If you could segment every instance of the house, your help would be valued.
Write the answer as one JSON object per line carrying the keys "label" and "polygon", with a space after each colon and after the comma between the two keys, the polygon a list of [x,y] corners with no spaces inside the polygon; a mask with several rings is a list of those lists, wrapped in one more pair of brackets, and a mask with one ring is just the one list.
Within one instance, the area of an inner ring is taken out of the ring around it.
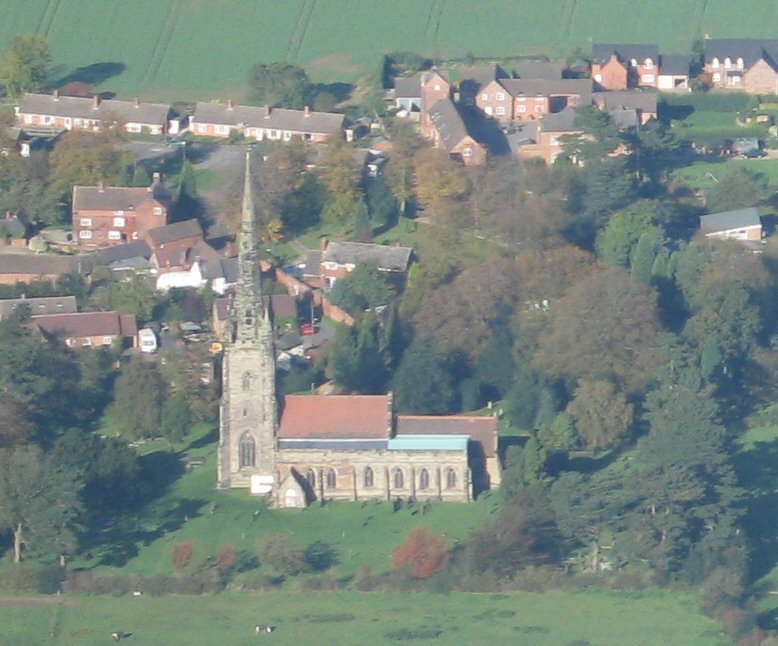
{"label": "house", "polygon": [[76,349],[83,347],[102,346],[112,346],[114,342],[128,340],[132,348],[137,346],[138,327],[135,315],[122,315],[115,311],[107,312],[89,312],[35,316],[30,317],[32,324],[46,337],[56,338],[63,342],[69,347]]}
{"label": "house", "polygon": [[420,79],[421,105],[421,132],[424,137],[431,138],[434,136],[435,129],[430,112],[432,107],[440,101],[450,99],[451,93],[451,86],[447,71],[431,70],[421,74]]}
{"label": "house", "polygon": [[639,87],[658,87],[659,51],[657,45],[641,44],[594,44],[593,49],[593,55],[591,63],[591,77],[601,90],[623,90]]}
{"label": "house", "polygon": [[484,87],[495,81],[511,78],[509,74],[498,64],[489,64],[450,68],[449,73],[449,78],[456,87],[458,95],[458,103],[464,106],[474,105],[477,97]]}
{"label": "house", "polygon": [[30,315],[42,315],[69,314],[77,312],[76,296],[33,297],[29,298],[23,296],[22,298],[12,299],[4,299],[0,300],[0,320],[5,320],[15,311],[21,307],[27,307]]}
{"label": "house", "polygon": [[532,134],[528,132],[523,141],[518,147],[518,157],[523,160],[535,158],[543,159],[547,165],[552,165],[563,151],[564,138],[576,135],[580,135],[583,131],[575,124],[576,116],[576,111],[572,107],[564,109],[560,112],[547,115],[538,122],[534,138],[527,141]]}
{"label": "house", "polygon": [[[615,123],[621,127],[627,127],[639,125],[644,125],[650,121],[656,120],[658,116],[657,99],[657,92],[650,90],[632,90],[626,91],[595,92],[592,96],[592,101],[597,107],[611,115]],[[630,115],[626,119],[625,115]]]}
{"label": "house", "polygon": [[757,209],[753,207],[700,216],[700,232],[707,238],[732,239],[742,241],[761,241],[763,234],[762,223]]}
{"label": "house", "polygon": [[121,278],[132,273],[147,273],[153,270],[150,260],[154,252],[145,239],[104,248],[94,252],[93,256],[97,265],[104,266],[111,270],[117,278]]}
{"label": "house", "polygon": [[168,209],[156,182],[155,183],[147,188],[127,187],[85,186],[74,185],[72,203],[72,219],[74,230],[74,237],[79,247],[85,249],[99,248],[147,239],[149,231],[167,225]]}
{"label": "house", "polygon": [[435,103],[426,113],[432,125],[429,136],[435,146],[446,150],[451,157],[460,161],[466,166],[486,164],[487,149],[470,134],[464,120],[455,105],[450,99],[446,98]]}
{"label": "house", "polygon": [[294,137],[317,143],[325,141],[332,136],[342,136],[345,117],[341,114],[312,111],[307,106],[302,110],[236,105],[231,100],[226,103],[197,103],[190,121],[190,128],[194,135],[210,137],[228,138],[235,133],[254,140],[289,141]]}
{"label": "house", "polygon": [[418,74],[411,77],[399,77],[395,79],[394,95],[393,95],[395,107],[398,111],[405,111],[409,117],[415,120],[419,119],[422,106],[421,91],[421,75]]}
{"label": "house", "polygon": [[690,59],[688,55],[662,55],[660,58],[660,68],[657,81],[657,88],[664,91],[679,90],[689,91],[691,89],[689,84],[690,70]]}
{"label": "house", "polygon": [[523,79],[531,79],[562,80],[562,64],[557,62],[535,61],[521,61],[513,64],[513,71],[516,78]]}
{"label": "house", "polygon": [[778,94],[778,40],[736,39],[705,39],[704,44],[704,71],[709,77],[711,86],[718,89],[734,89],[756,94]]}
{"label": "house", "polygon": [[504,79],[491,82],[482,88],[478,94],[475,101],[477,107],[486,114],[504,122],[516,120],[530,120],[540,118],[548,114],[558,112],[569,106],[574,107],[590,103],[592,95],[592,82],[588,79],[561,79],[557,80],[541,79]]}
{"label": "house", "polygon": [[98,131],[104,122],[124,124],[125,129],[132,134],[144,132],[154,135],[161,135],[165,133],[171,109],[170,105],[143,102],[137,97],[132,101],[104,99],[98,95],[89,98],[85,97],[63,96],[56,90],[51,94],[26,93],[16,109],[17,123],[25,130],[46,130],[50,131],[77,130]]}
{"label": "house", "polygon": [[[346,276],[357,267],[363,265],[374,265],[392,282],[400,286],[404,284],[410,264],[412,252],[411,247],[381,245],[368,243],[347,242],[331,241],[320,255],[319,259],[318,276],[327,287],[332,287],[337,280]],[[306,268],[305,275],[316,275],[310,269]],[[313,260],[317,259],[314,253]]]}
{"label": "house", "polygon": [[21,282],[55,281],[64,274],[73,273],[84,275],[90,274],[94,264],[94,259],[84,255],[72,256],[18,252],[10,252],[8,253],[0,253],[0,284],[11,285]]}

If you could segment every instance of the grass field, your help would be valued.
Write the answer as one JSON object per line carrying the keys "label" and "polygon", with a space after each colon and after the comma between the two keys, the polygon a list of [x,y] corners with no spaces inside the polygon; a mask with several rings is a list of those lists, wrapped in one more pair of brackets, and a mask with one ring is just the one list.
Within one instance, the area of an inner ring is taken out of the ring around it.
{"label": "grass field", "polygon": [[[212,646],[219,643],[240,646],[257,643],[356,646],[403,643],[472,645],[481,644],[520,644],[526,646],[563,646],[586,643],[592,646],[710,646],[727,644],[718,623],[703,616],[692,597],[676,592],[612,592],[589,590],[583,592],[523,593],[477,595],[458,593],[439,595],[429,594],[347,593],[307,594],[284,592],[258,593],[227,593],[213,597],[74,597],[45,606],[45,600],[0,602],[0,644],[87,646],[112,643],[110,635],[115,629],[133,633],[128,643],[138,646]],[[257,636],[253,627],[261,622],[277,626],[272,636]]]}
{"label": "grass field", "polygon": [[[460,57],[469,52],[479,57],[504,57],[526,55],[566,56],[576,48],[588,53],[593,42],[657,42],[666,53],[689,53],[691,42],[707,33],[714,37],[771,37],[778,29],[778,12],[774,0],[751,0],[748,11],[733,11],[731,2],[723,0],[684,0],[637,3],[625,12],[617,0],[485,0],[476,4],[469,0],[361,0],[284,0],[45,0],[6,0],[0,30],[0,48],[5,47],[16,34],[34,32],[46,37],[52,44],[59,79],[79,68],[103,89],[127,95],[209,99],[229,93],[237,99],[252,63],[285,60],[304,65],[316,81],[350,81],[375,68],[380,52],[410,50],[436,57]],[[606,19],[618,14],[619,21]]]}
{"label": "grass field", "polygon": [[710,189],[714,187],[718,178],[730,168],[743,168],[764,175],[770,187],[774,190],[778,189],[778,159],[725,159],[721,161],[697,161],[691,165],[677,169],[672,174],[673,178],[685,184],[694,189]]}

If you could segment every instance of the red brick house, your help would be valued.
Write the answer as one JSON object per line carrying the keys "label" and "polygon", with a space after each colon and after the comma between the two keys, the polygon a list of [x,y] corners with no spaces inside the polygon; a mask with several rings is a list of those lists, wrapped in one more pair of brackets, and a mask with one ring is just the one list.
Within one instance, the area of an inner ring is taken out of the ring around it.
{"label": "red brick house", "polygon": [[[658,93],[648,90],[644,91],[634,90],[627,91],[595,92],[592,96],[593,104],[610,114],[617,125],[643,125],[658,118],[657,97]],[[634,123],[626,123],[619,117],[625,113],[633,113]]]}
{"label": "red brick house", "polygon": [[449,100],[451,93],[451,85],[448,78],[448,73],[441,71],[434,70],[422,73],[420,81],[421,105],[421,129],[422,135],[428,138],[433,138],[435,128],[430,113],[431,107],[443,100]]}
{"label": "red brick house", "polygon": [[90,272],[93,265],[93,259],[82,255],[77,256],[27,253],[1,253],[0,258],[0,284],[11,285],[21,282],[36,282],[43,281],[54,282],[61,276],[68,273],[75,273],[86,276]]}
{"label": "red brick house", "polygon": [[337,280],[345,277],[360,265],[374,265],[393,283],[401,289],[404,285],[413,250],[409,247],[383,245],[367,243],[333,241],[329,243],[323,251],[309,253],[307,265],[304,274],[306,278],[316,279],[323,286],[332,287]]}
{"label": "red brick house", "polygon": [[32,316],[31,320],[33,325],[47,338],[57,338],[69,347],[76,349],[84,347],[105,346],[111,346],[115,341],[128,339],[131,347],[137,347],[138,328],[135,315],[122,315],[115,311],[109,312],[89,312]]}
{"label": "red brick house", "polygon": [[657,87],[660,61],[658,47],[654,45],[632,44],[595,44],[593,48],[593,55],[591,65],[591,77],[601,90],[624,90],[637,87]]}
{"label": "red brick house", "polygon": [[537,119],[551,113],[558,112],[569,106],[574,107],[590,103],[592,94],[592,82],[588,79],[504,79],[493,81],[482,88],[476,98],[476,106],[486,114],[502,122]]}
{"label": "red brick house", "polygon": [[430,137],[436,147],[445,149],[451,157],[457,159],[467,166],[485,164],[487,159],[487,148],[479,142],[469,133],[465,122],[453,102],[449,99],[443,99],[434,104],[426,113],[431,123]]}
{"label": "red brick house", "polygon": [[711,85],[715,88],[740,90],[756,94],[778,94],[778,40],[734,39],[706,39],[704,45],[704,69],[710,80]]}
{"label": "red brick house", "polygon": [[103,122],[121,121],[129,133],[146,133],[160,135],[165,133],[171,109],[170,105],[143,102],[137,97],[132,101],[127,101],[112,99],[103,99],[98,95],[91,97],[62,96],[56,91],[52,94],[25,94],[16,110],[18,125],[23,129],[45,129],[53,131],[70,130],[85,130],[98,131]]}
{"label": "red brick house", "polygon": [[522,144],[519,148],[517,154],[520,159],[542,158],[548,165],[552,165],[563,151],[565,137],[580,135],[583,131],[575,125],[576,114],[574,108],[568,108],[560,112],[547,115],[537,123],[537,129],[531,141]]}
{"label": "red brick house", "polygon": [[92,186],[73,186],[72,217],[75,240],[79,247],[93,249],[122,244],[147,238],[149,231],[167,224],[168,208],[156,188],[156,183],[147,188]]}

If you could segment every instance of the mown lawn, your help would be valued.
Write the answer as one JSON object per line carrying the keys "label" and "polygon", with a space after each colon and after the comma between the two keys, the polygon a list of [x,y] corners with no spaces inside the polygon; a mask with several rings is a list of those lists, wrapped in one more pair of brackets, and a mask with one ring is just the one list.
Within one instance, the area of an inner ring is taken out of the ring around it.
{"label": "mown lawn", "polygon": [[710,189],[714,187],[721,175],[733,168],[744,168],[763,175],[767,180],[768,184],[774,189],[778,188],[778,159],[734,159],[730,158],[719,161],[697,161],[690,165],[675,170],[672,174],[673,179],[681,182],[693,189]]}
{"label": "mown lawn", "polygon": [[[140,646],[212,646],[219,643],[234,646],[262,643],[283,644],[353,645],[409,643],[418,644],[520,644],[528,646],[562,646],[587,643],[593,646],[719,646],[727,643],[718,623],[702,615],[694,598],[684,593],[659,591],[621,592],[590,590],[579,592],[519,593],[503,594],[360,593],[350,592],[312,593],[277,592],[259,593],[226,593],[212,597],[74,597],[50,606],[32,602],[0,603],[0,644],[88,646],[111,643],[111,632],[119,630],[133,633],[128,643]],[[256,624],[273,624],[277,629],[269,636],[257,636],[253,629]]]}

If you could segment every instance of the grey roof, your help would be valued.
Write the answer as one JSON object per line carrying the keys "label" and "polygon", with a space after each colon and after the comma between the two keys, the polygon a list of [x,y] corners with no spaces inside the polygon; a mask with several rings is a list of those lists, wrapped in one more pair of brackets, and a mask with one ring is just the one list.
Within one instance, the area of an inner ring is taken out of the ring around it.
{"label": "grey roof", "polygon": [[94,98],[63,96],[56,97],[52,94],[41,94],[27,93],[23,97],[19,107],[19,112],[23,114],[36,114],[63,117],[101,120],[110,117],[117,117],[128,123],[138,123],[152,125],[165,125],[170,111],[170,105],[111,99],[99,100],[96,109]]}
{"label": "grey roof", "polygon": [[609,112],[613,123],[619,128],[630,128],[637,127],[640,122],[637,111],[633,109],[627,109],[617,108]]}
{"label": "grey roof", "polygon": [[388,440],[369,440],[365,441],[333,440],[322,439],[312,440],[301,440],[279,439],[278,444],[279,449],[303,450],[308,449],[318,450],[322,449],[338,451],[387,450]]}
{"label": "grey roof", "polygon": [[133,211],[142,203],[149,199],[156,199],[153,185],[147,188],[127,187],[77,186],[73,187],[73,211],[92,210],[103,210],[112,211],[116,210]]}
{"label": "grey roof", "polygon": [[41,297],[10,299],[6,299],[0,300],[0,320],[7,318],[19,305],[26,305],[29,307],[31,315],[39,315],[62,314],[73,313],[77,311],[76,296],[55,296],[53,297]]}
{"label": "grey roof", "polygon": [[544,116],[540,121],[540,131],[545,132],[576,132],[582,129],[574,124],[577,114],[575,110],[571,107],[567,107],[562,111]]}
{"label": "grey roof", "polygon": [[303,271],[303,276],[320,276],[320,265],[322,258],[322,250],[307,250],[306,257],[305,267]]}
{"label": "grey roof", "polygon": [[700,217],[700,231],[705,234],[729,230],[762,225],[758,210],[754,207],[741,209],[705,215]]}
{"label": "grey roof", "polygon": [[657,113],[657,93],[653,91],[635,90],[630,91],[617,91],[597,92],[593,93],[592,98],[593,102],[599,107],[608,111],[619,110],[639,110],[645,112]]}
{"label": "grey roof", "polygon": [[107,265],[135,258],[142,258],[148,260],[152,254],[152,250],[146,241],[135,241],[129,243],[108,247],[94,252],[94,257],[99,261]]}
{"label": "grey roof", "polygon": [[749,68],[759,60],[765,58],[774,68],[778,59],[778,40],[761,39],[705,39],[704,44],[705,61],[709,62],[715,57],[722,61],[728,57],[734,61],[738,58],[743,58],[745,70]]}
{"label": "grey roof", "polygon": [[421,98],[421,74],[410,77],[399,77],[395,78],[395,95],[394,93],[395,98]]}
{"label": "grey roof", "polygon": [[660,67],[660,75],[681,76],[688,76],[690,72],[690,65],[691,61],[689,55],[662,55]]}
{"label": "grey roof", "polygon": [[330,243],[322,255],[322,262],[335,262],[341,265],[350,264],[357,265],[369,263],[375,263],[381,270],[403,272],[407,270],[410,260],[412,249],[408,247],[379,245],[377,244],[335,241]]}
{"label": "grey roof", "polygon": [[271,309],[275,317],[288,317],[297,318],[297,304],[295,298],[288,294],[274,294],[269,296]]}
{"label": "grey roof", "polygon": [[193,118],[193,123],[207,123],[219,125],[224,125],[267,128],[294,132],[330,135],[340,132],[344,123],[344,114],[285,109],[215,103],[197,103]]}
{"label": "grey roof", "polygon": [[450,71],[451,77],[460,82],[479,88],[486,85],[494,80],[508,78],[508,75],[500,65],[494,63],[492,64],[486,64],[469,66],[452,68]]}
{"label": "grey roof", "polygon": [[445,147],[450,151],[465,138],[468,134],[466,125],[453,102],[449,99],[442,99],[431,106],[428,113],[434,125],[438,132]]}
{"label": "grey roof", "polygon": [[202,235],[202,229],[199,223],[196,219],[191,219],[156,228],[149,231],[150,236],[155,245],[162,245],[185,239],[191,237]]}
{"label": "grey roof", "polygon": [[276,349],[282,351],[286,351],[304,344],[302,338],[297,332],[290,331],[283,334],[275,340],[275,345]]}
{"label": "grey roof", "polygon": [[212,280],[220,278],[224,279],[226,283],[231,284],[237,283],[238,275],[238,258],[214,258],[202,262],[202,277],[208,280]]}
{"label": "grey roof", "polygon": [[562,78],[562,64],[555,62],[529,61],[516,63],[513,67],[516,76],[522,79],[537,79],[558,80]]}
{"label": "grey roof", "polygon": [[592,94],[592,81],[588,79],[561,79],[557,80],[541,79],[506,79],[499,82],[512,97],[523,96],[581,95],[582,103],[590,103]]}
{"label": "grey roof", "polygon": [[659,63],[659,50],[657,45],[647,44],[593,44],[593,62],[601,64],[607,62],[614,53],[623,63],[634,59],[642,63],[645,59],[651,58],[655,65]]}
{"label": "grey roof", "polygon": [[28,274],[34,276],[51,276],[74,272],[85,275],[92,271],[93,261],[91,257],[83,255],[73,256],[64,256],[49,254],[15,253],[0,253],[0,274]]}

